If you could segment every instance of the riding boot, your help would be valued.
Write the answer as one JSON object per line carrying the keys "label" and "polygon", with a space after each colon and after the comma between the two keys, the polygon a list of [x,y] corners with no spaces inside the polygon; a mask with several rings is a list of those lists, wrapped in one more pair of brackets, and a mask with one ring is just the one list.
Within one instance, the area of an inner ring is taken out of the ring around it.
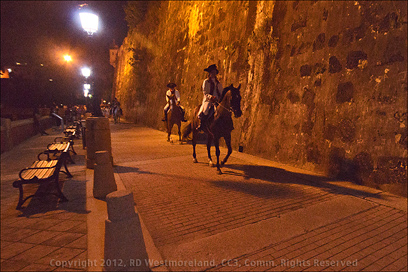
{"label": "riding boot", "polygon": [[188,122],[187,121],[185,118],[185,112],[182,108],[182,120],[180,121],[184,122]]}
{"label": "riding boot", "polygon": [[164,111],[164,116],[162,120],[162,121],[166,122],[167,120],[167,113],[168,112]]}

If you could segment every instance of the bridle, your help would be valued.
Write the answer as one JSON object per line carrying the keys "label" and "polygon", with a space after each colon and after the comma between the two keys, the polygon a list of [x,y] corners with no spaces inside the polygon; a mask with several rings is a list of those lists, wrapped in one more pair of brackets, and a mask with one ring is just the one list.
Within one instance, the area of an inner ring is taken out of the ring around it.
{"label": "bridle", "polygon": [[[234,110],[232,106],[231,106],[228,108],[224,106],[219,102],[217,102],[217,103],[218,106],[216,107],[220,106],[224,109],[230,112],[230,113],[234,113]],[[232,100],[232,97],[231,98]]]}
{"label": "bridle", "polygon": [[232,113],[235,111],[231,108],[233,107],[228,108],[217,102],[218,106],[217,107],[219,106]]}

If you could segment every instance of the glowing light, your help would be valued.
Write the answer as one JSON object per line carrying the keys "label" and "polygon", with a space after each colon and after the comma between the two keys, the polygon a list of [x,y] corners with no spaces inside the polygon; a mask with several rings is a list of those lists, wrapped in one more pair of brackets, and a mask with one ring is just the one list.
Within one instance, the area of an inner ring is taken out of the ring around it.
{"label": "glowing light", "polygon": [[90,88],[90,84],[84,84],[84,90],[89,90]]}
{"label": "glowing light", "polygon": [[82,28],[90,35],[94,34],[98,29],[98,21],[99,19],[97,15],[87,12],[81,12],[79,15],[80,17]]}
{"label": "glowing light", "polygon": [[9,73],[13,71],[11,70],[13,69],[9,68],[7,69]]}
{"label": "glowing light", "polygon": [[91,70],[89,68],[85,67],[81,69],[81,72],[84,77],[87,78],[90,76],[91,72]]}
{"label": "glowing light", "polygon": [[71,56],[67,55],[64,55],[64,57],[65,61],[70,62],[68,61],[72,61],[72,60]]}
{"label": "glowing light", "polygon": [[49,81],[50,82],[52,82],[54,80],[50,78]]}
{"label": "glowing light", "polygon": [[84,89],[83,91],[84,93],[84,97],[88,97],[89,93],[89,90],[88,89]]}

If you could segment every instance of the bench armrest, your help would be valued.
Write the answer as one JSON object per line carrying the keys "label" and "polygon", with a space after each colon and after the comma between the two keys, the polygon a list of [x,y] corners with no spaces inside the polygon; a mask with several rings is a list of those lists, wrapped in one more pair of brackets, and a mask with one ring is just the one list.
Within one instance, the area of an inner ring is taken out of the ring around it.
{"label": "bench armrest", "polygon": [[49,152],[42,151],[44,152],[39,153],[37,157],[39,161],[40,160],[43,160],[39,157],[41,157],[41,155],[46,155],[47,157],[47,159],[45,160],[49,161],[50,159]]}

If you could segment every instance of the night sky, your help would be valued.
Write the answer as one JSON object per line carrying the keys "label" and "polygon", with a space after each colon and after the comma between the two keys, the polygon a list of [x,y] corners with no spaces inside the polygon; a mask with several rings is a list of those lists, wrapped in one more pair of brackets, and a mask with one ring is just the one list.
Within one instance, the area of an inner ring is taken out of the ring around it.
{"label": "night sky", "polygon": [[[80,1],[1,1],[1,57],[2,65],[21,59],[20,62],[35,61],[52,61],[59,57],[57,53],[69,51],[73,54],[79,54],[84,50],[88,50],[90,45],[95,50],[108,50],[111,44],[113,39],[120,45],[127,33],[127,26],[123,9],[127,1],[90,1],[86,2]],[[79,4],[87,3],[89,7],[99,15],[100,25],[100,29],[91,42],[87,41],[86,33],[82,31],[78,18],[78,12]]]}
{"label": "night sky", "polygon": [[[3,69],[14,65],[18,62],[23,64],[27,63],[26,67],[39,72],[35,72],[36,77],[44,77],[43,81],[48,82],[48,78],[53,78],[53,87],[43,82],[36,83],[36,88],[40,90],[47,88],[49,93],[61,100],[65,100],[63,93],[72,92],[71,98],[81,92],[78,86],[83,80],[80,70],[81,67],[86,66],[90,67],[98,89],[107,94],[111,89],[114,69],[109,62],[109,49],[114,41],[120,46],[127,34],[127,24],[125,20],[125,13],[123,9],[127,1],[1,1],[1,65]],[[97,33],[90,37],[83,30],[79,21],[79,5],[85,3],[99,16],[99,29]],[[66,54],[71,55],[73,60],[69,63],[65,62],[63,56]],[[51,95],[43,94],[38,96],[40,101]],[[33,95],[35,87],[30,87]],[[17,90],[23,88],[16,85]]]}

